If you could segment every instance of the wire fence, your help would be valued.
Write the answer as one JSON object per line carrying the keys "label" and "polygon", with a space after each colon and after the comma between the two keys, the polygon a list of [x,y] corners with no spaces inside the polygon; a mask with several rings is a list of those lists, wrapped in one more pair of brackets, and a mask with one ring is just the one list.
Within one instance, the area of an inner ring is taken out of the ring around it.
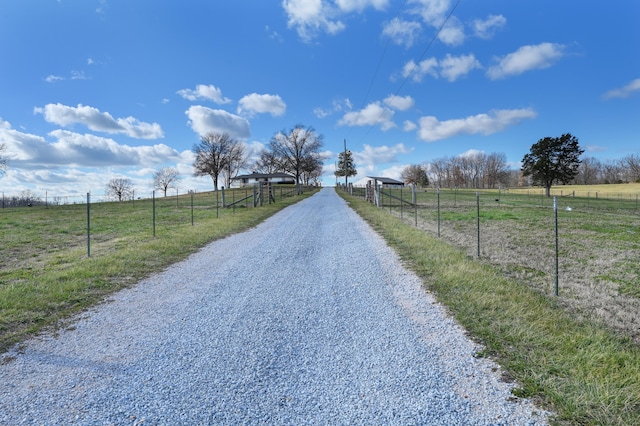
{"label": "wire fence", "polygon": [[[11,195],[4,192],[0,193],[0,208],[73,205],[80,204],[86,204],[87,198],[86,194],[63,195],[52,193],[45,191],[43,195],[30,191],[24,191],[20,194]],[[193,193],[199,193],[195,190],[181,190],[171,188],[165,192],[160,190],[144,191],[132,191],[120,198],[106,192],[100,193],[88,192],[92,203],[113,202],[129,202],[133,204],[137,201],[141,201],[154,198],[163,198],[174,199],[178,205],[181,198]],[[228,194],[231,199],[244,193],[247,198],[254,196],[260,197],[263,189],[271,188],[272,194],[268,194],[272,200],[277,196],[287,196],[311,187],[300,185],[274,185],[251,185],[240,188],[224,189],[220,190],[222,194]],[[206,193],[210,191],[202,191]]]}
{"label": "wire fence", "polygon": [[236,215],[238,210],[255,210],[266,204],[279,203],[284,199],[311,191],[317,188],[299,185],[262,185],[258,188],[252,187],[198,193],[191,191],[186,193],[166,196],[153,192],[149,198],[133,198],[119,202],[97,200],[88,192],[85,197],[74,197],[73,202],[59,203],[46,203],[6,207],[0,210],[0,237],[4,243],[0,259],[0,270],[5,263],[2,259],[12,262],[26,256],[35,259],[42,253],[55,251],[59,248],[80,248],[85,244],[87,257],[92,257],[95,245],[106,244],[117,244],[123,237],[135,235],[148,239],[163,234],[169,234],[178,228]]}
{"label": "wire fence", "polygon": [[551,197],[545,196],[543,189],[530,191],[439,189],[418,190],[411,188],[386,188],[372,187],[340,187],[352,195],[361,197],[409,224],[457,246],[468,255],[494,265],[506,275],[535,288],[544,294],[554,296],[571,310],[581,315],[598,317],[614,328],[640,339],[640,318],[637,314],[640,302],[640,218],[637,194],[575,193],[571,190],[553,191]]}

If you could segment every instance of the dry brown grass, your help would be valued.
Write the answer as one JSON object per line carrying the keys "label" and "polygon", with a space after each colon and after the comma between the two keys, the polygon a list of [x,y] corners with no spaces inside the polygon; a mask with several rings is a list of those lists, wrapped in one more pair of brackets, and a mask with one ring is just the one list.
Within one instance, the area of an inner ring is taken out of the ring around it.
{"label": "dry brown grass", "polygon": [[[565,210],[575,198],[559,199],[558,219],[559,239],[559,302],[570,312],[580,318],[598,319],[617,332],[630,337],[640,345],[640,264],[640,217],[637,211],[597,211],[586,209]],[[521,206],[509,203],[509,198],[503,194],[500,203],[491,195],[481,195],[480,248],[480,260],[499,267],[506,276],[518,279],[545,295],[554,297],[555,277],[555,223],[553,209],[548,207]],[[477,257],[477,212],[475,203],[457,200],[455,207],[452,200],[442,197],[440,211],[440,234],[442,239],[462,249],[471,257]],[[431,200],[423,204],[418,213],[418,228],[437,235],[437,207]],[[413,224],[415,219],[405,211],[405,222]],[[393,208],[394,215],[399,215],[399,209]]]}

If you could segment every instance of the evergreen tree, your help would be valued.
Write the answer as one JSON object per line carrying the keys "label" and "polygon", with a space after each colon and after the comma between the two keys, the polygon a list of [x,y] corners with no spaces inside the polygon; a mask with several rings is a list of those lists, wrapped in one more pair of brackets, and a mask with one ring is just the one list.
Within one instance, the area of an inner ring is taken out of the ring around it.
{"label": "evergreen tree", "polygon": [[581,161],[579,157],[585,151],[579,147],[578,139],[569,133],[554,138],[548,137],[539,140],[536,144],[532,145],[530,153],[526,154],[523,159],[521,169],[523,176],[531,176],[534,184],[540,184],[545,188],[547,197],[550,197],[550,189],[555,181],[565,184],[570,183],[578,173]]}
{"label": "evergreen tree", "polygon": [[338,178],[339,177],[345,176],[345,186],[349,185],[348,184],[348,177],[357,175],[356,165],[354,161],[352,152],[346,149],[346,139],[345,141],[345,150],[338,155],[338,162],[335,174]]}

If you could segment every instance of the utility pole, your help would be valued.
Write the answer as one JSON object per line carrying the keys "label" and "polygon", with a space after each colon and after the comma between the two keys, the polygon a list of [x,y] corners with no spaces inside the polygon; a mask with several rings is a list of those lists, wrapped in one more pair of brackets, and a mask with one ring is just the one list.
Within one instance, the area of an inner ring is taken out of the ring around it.
{"label": "utility pole", "polygon": [[347,154],[346,141],[346,137],[344,140],[344,149],[343,166],[345,174],[345,189],[346,189],[348,185],[347,180],[348,180],[347,161]]}

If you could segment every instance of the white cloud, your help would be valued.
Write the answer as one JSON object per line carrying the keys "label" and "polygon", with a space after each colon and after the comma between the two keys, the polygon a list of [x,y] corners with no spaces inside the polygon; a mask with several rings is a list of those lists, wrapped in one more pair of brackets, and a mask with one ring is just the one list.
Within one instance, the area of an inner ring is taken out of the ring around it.
{"label": "white cloud", "polygon": [[286,110],[286,105],[283,101],[280,96],[276,95],[262,94],[252,93],[240,99],[238,109],[238,113],[246,113],[250,115],[257,113],[268,113],[274,116],[281,116],[285,114]]}
{"label": "white cloud", "polygon": [[404,67],[403,66],[402,76],[406,78],[411,76],[412,80],[416,82],[420,82],[427,74],[437,79],[438,75],[437,66],[438,66],[438,62],[436,58],[430,58],[424,60],[417,64],[412,60],[406,63]]}
{"label": "white cloud", "polygon": [[74,80],[87,80],[88,78],[82,70],[78,71],[77,70],[73,70],[72,72],[71,70],[71,79]]}
{"label": "white cloud", "polygon": [[391,179],[402,180],[401,177],[403,170],[406,168],[407,164],[397,164],[383,170],[380,173],[381,176],[391,178]]}
{"label": "white cloud", "polygon": [[65,130],[55,130],[48,134],[56,140],[51,143],[41,136],[20,132],[11,128],[10,123],[0,120],[0,142],[6,143],[11,163],[16,164],[16,168],[33,170],[45,167],[49,168],[58,166],[87,167],[146,165],[153,165],[176,159],[180,156],[173,148],[163,144],[158,144],[150,146],[132,146],[120,144],[112,139],[88,134],[81,134]]}
{"label": "white cloud", "polygon": [[427,142],[431,142],[452,137],[463,134],[478,134],[489,135],[503,130],[509,126],[514,125],[525,119],[532,119],[538,115],[533,109],[527,108],[526,109],[504,110],[496,110],[492,111],[488,114],[480,114],[460,119],[454,119],[442,121],[432,116],[427,116],[420,118],[419,123],[418,137],[422,140]]}
{"label": "white cloud", "polygon": [[449,20],[443,27],[438,35],[438,39],[447,45],[451,46],[455,46],[459,45],[463,43],[465,38],[464,29],[463,25],[459,21],[458,19],[452,16]]}
{"label": "white cloud", "polygon": [[340,112],[346,110],[351,110],[352,106],[350,101],[347,97],[346,99],[338,101],[333,101],[332,109],[327,109],[319,107],[313,109],[314,115],[318,118],[325,118],[334,114],[335,113]]}
{"label": "white cloud", "polygon": [[436,58],[429,58],[424,60],[417,64],[412,60],[406,63],[403,68],[402,76],[406,78],[410,76],[414,82],[420,82],[427,75],[437,78],[442,77],[452,82],[461,77],[466,75],[475,69],[482,68],[480,63],[473,54],[466,55],[454,56],[447,54],[444,58],[438,61]]}
{"label": "white cloud", "polygon": [[595,145],[588,145],[587,144],[586,149],[588,152],[604,152],[608,150],[608,148],[606,147]]}
{"label": "white cloud", "polygon": [[456,80],[460,77],[466,75],[474,69],[478,68],[482,68],[478,60],[474,56],[473,54],[465,55],[454,57],[449,54],[447,54],[445,58],[441,60],[439,65],[441,69],[440,74],[449,81],[452,82]]}
{"label": "white cloud", "polygon": [[184,188],[210,188],[210,181],[192,177],[193,154],[190,150],[179,152],[169,146],[162,144],[147,146],[132,146],[120,144],[111,139],[88,134],[80,134],[64,130],[57,130],[49,133],[50,141],[41,136],[18,131],[12,128],[9,122],[3,121],[0,117],[0,143],[7,144],[10,166],[3,181],[5,188],[11,188],[7,195],[17,195],[23,190],[30,190],[43,198],[47,192],[50,201],[56,199],[64,203],[74,202],[86,200],[86,193],[91,192],[91,201],[102,201],[105,186],[108,180],[114,177],[129,177],[133,181],[136,193],[151,197],[151,176],[143,176],[142,171],[175,165],[185,177],[181,186],[181,193]]}
{"label": "white cloud", "polygon": [[390,147],[385,145],[377,147],[372,147],[371,145],[365,144],[363,150],[358,152],[354,152],[354,158],[357,167],[361,166],[363,167],[374,166],[380,164],[386,164],[396,162],[398,161],[397,156],[400,154],[406,154],[411,152],[412,148],[405,147],[404,144],[400,143]]}
{"label": "white cloud", "polygon": [[484,154],[484,151],[475,149],[470,149],[458,155],[457,157],[461,158],[465,158],[474,157],[481,154]]}
{"label": "white cloud", "polygon": [[381,129],[385,131],[396,126],[393,122],[394,111],[381,105],[380,102],[375,102],[368,105],[363,109],[359,111],[354,111],[346,113],[338,123],[338,125],[357,126],[371,126],[380,125]]}
{"label": "white cloud", "polygon": [[384,25],[383,31],[383,35],[389,38],[397,45],[403,46],[407,48],[411,47],[418,38],[421,32],[421,27],[420,23],[413,21],[406,21],[396,18]]}
{"label": "white cloud", "polygon": [[395,95],[391,95],[384,99],[384,103],[388,106],[397,110],[401,111],[405,111],[413,107],[415,103],[415,101],[411,96],[407,96],[403,97]]}
{"label": "white cloud", "polygon": [[554,43],[542,43],[537,45],[529,45],[521,47],[517,51],[496,59],[498,64],[489,68],[487,75],[492,79],[498,79],[520,74],[535,69],[541,69],[550,67],[554,62],[563,56],[563,52],[566,46]]}
{"label": "white cloud", "polygon": [[216,110],[197,105],[189,108],[185,113],[189,119],[188,123],[195,132],[202,136],[210,132],[216,132],[227,133],[232,137],[244,139],[250,137],[250,128],[249,123],[245,118],[231,114],[223,110]]}
{"label": "white cloud", "polygon": [[55,75],[50,75],[45,78],[45,80],[46,82],[51,83],[64,80],[64,77],[59,76]]}
{"label": "white cloud", "polygon": [[333,114],[334,111],[325,109],[318,107],[313,109],[313,112],[316,117],[321,119],[324,118],[325,118]]}
{"label": "white cloud", "polygon": [[418,128],[417,124],[412,121],[408,120],[405,120],[403,123],[403,129],[405,132],[409,132],[414,130]]}
{"label": "white cloud", "polygon": [[603,95],[603,99],[621,98],[625,98],[635,93],[640,92],[640,78],[632,81],[628,84],[620,88],[609,91]]}
{"label": "white cloud", "polygon": [[109,138],[105,138],[89,134],[81,134],[64,130],[57,130],[48,134],[58,140],[50,146],[61,155],[61,165],[73,164],[78,166],[131,165],[153,165],[177,159],[178,155],[177,151],[164,144],[159,144],[133,147],[128,145],[120,144]]}
{"label": "white cloud", "polygon": [[489,39],[494,35],[495,30],[501,28],[505,26],[507,21],[505,17],[501,15],[490,15],[484,20],[477,19],[473,21],[473,26],[475,34],[478,38]]}
{"label": "white cloud", "polygon": [[322,0],[283,0],[282,5],[288,17],[288,27],[296,29],[300,37],[305,41],[310,41],[321,32],[325,32],[329,34],[335,34],[345,29],[345,25],[341,21],[333,19],[337,11]]}
{"label": "white cloud", "polygon": [[379,10],[385,9],[389,5],[389,0],[336,0],[332,1],[324,0],[282,0],[282,6],[288,17],[288,28],[295,28],[299,35],[303,40],[308,42],[323,32],[332,35],[336,34],[344,30],[346,26],[340,19],[341,16],[355,12],[361,12],[370,7]]}
{"label": "white cloud", "polygon": [[197,100],[210,100],[218,104],[226,104],[231,102],[231,99],[227,98],[222,95],[222,90],[213,85],[208,85],[198,84],[195,89],[181,89],[176,93],[188,100],[194,101]]}
{"label": "white cloud", "polygon": [[377,10],[382,10],[386,8],[389,4],[389,0],[335,0],[336,4],[342,12],[349,12],[356,11],[361,12],[368,7],[372,7]]}
{"label": "white cloud", "polygon": [[459,45],[465,40],[464,27],[455,16],[451,16],[445,24],[445,20],[449,14],[452,8],[451,0],[409,0],[408,5],[409,13],[420,16],[424,23],[436,29],[442,28],[437,38],[442,42],[448,45]]}
{"label": "white cloud", "polygon": [[39,113],[43,114],[46,121],[63,126],[69,126],[77,123],[85,125],[91,130],[114,134],[124,134],[132,138],[145,139],[155,139],[164,137],[163,132],[159,124],[141,122],[133,117],[129,117],[114,119],[109,113],[101,112],[96,108],[80,104],[76,107],[67,106],[58,103],[56,104],[48,104],[43,108],[34,108],[34,113]]}
{"label": "white cloud", "polygon": [[447,13],[451,6],[451,0],[410,0],[408,4],[413,5],[412,13],[420,15],[425,23],[438,28],[443,23]]}

